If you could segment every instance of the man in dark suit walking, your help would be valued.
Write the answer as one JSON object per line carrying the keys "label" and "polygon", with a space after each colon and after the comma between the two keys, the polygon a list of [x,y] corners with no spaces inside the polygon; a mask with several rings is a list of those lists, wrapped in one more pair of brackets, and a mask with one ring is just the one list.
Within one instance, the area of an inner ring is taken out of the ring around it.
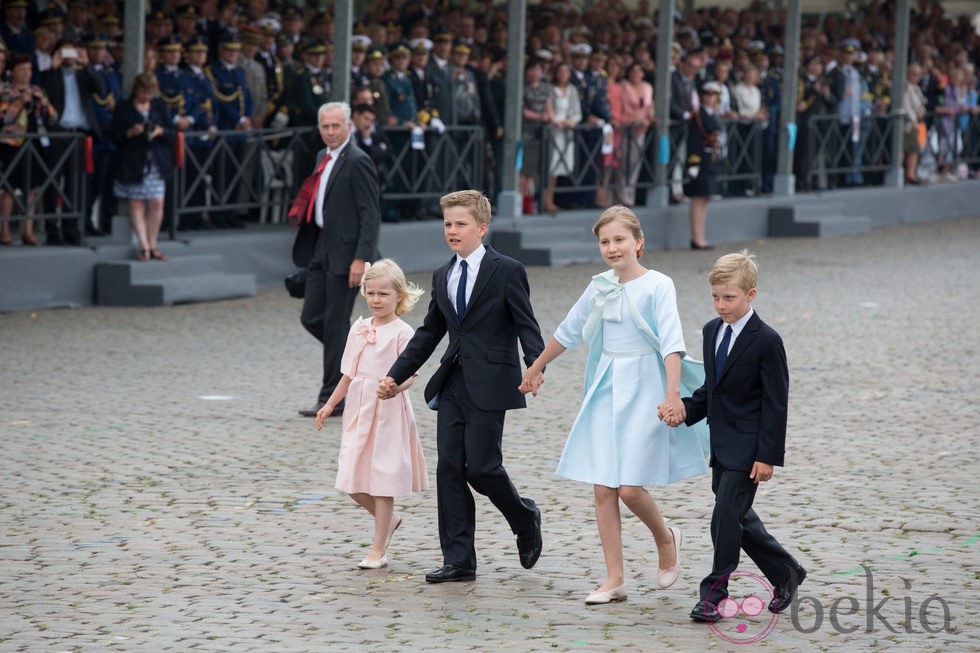
{"label": "man in dark suit walking", "polygon": [[426,574],[426,582],[435,583],[475,580],[477,562],[474,542],[476,522],[474,498],[469,486],[488,497],[506,519],[517,540],[519,559],[524,568],[532,568],[542,551],[540,513],[533,500],[520,497],[504,468],[501,443],[506,410],[526,407],[524,396],[518,389],[522,376],[517,346],[519,340],[527,366],[531,366],[545,346],[530,303],[527,273],[520,263],[482,244],[491,219],[490,201],[478,191],[464,189],[441,198],[446,241],[455,256],[434,273],[429,308],[423,323],[379,385],[379,398],[393,397],[395,388],[416,373],[448,332],[449,342],[438,369],[426,386],[424,396],[430,407],[437,408],[437,490],[439,531],[444,566]]}
{"label": "man in dark suit walking", "polygon": [[770,535],[752,506],[758,484],[772,479],[773,466],[782,466],[784,461],[789,379],[785,352],[780,335],[760,319],[750,305],[756,294],[757,268],[751,256],[743,252],[720,257],[708,275],[715,308],[720,317],[708,322],[703,328],[704,385],[684,400],[686,416],[673,414],[662,404],[660,415],[672,427],[683,421],[690,426],[707,417],[709,424],[713,491],[716,499],[710,528],[714,549],[712,570],[700,583],[700,599],[689,616],[696,621],[715,622],[729,612],[728,581],[738,566],[742,548],[774,586],[774,596],[768,607],[772,613],[780,613],[790,605],[796,589],[806,576],[806,570]]}
{"label": "man in dark suit walking", "polygon": [[[314,417],[332,393],[341,377],[340,364],[350,326],[350,317],[367,261],[376,260],[380,215],[379,188],[375,165],[369,156],[356,145],[351,137],[351,109],[345,101],[323,104],[318,113],[319,132],[326,147],[317,154],[315,175],[319,176],[305,217],[301,222],[294,245],[293,259],[296,266],[308,268],[301,317],[302,325],[323,344],[323,379],[316,403],[311,408],[298,411],[304,416]],[[342,403],[332,414],[342,415]]]}

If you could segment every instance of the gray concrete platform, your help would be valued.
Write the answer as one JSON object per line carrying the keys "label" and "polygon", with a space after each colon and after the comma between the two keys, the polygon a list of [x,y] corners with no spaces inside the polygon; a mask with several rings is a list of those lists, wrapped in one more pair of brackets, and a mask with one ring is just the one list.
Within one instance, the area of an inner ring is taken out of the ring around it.
{"label": "gray concrete platform", "polygon": [[[976,651],[980,620],[980,502],[977,491],[980,409],[976,299],[980,219],[882,227],[867,235],[829,239],[758,239],[729,243],[724,250],[748,247],[757,253],[762,275],[756,308],[785,338],[792,379],[787,463],[759,493],[755,506],[772,531],[810,571],[796,609],[777,618],[739,616],[714,629],[688,620],[700,579],[710,566],[710,483],[707,476],[652,490],[670,524],[684,531],[683,576],[670,590],[656,589],[656,553],[649,535],[624,509],[624,551],[631,594],[626,602],[588,608],[582,601],[604,575],[589,486],[556,478],[555,465],[579,402],[585,352],[571,351],[550,366],[542,395],[508,417],[504,443],[506,465],[520,491],[536,500],[543,513],[545,552],[534,570],[522,570],[507,525],[483,497],[477,497],[479,570],[476,582],[434,586],[423,583],[424,572],[439,564],[434,488],[396,503],[406,520],[390,546],[388,570],[355,570],[370,539],[371,519],[333,487],[340,436],[336,420],[320,433],[295,411],[313,402],[320,377],[318,347],[298,323],[300,304],[279,288],[262,288],[254,298],[152,309],[95,307],[0,314],[4,381],[0,401],[0,651],[774,651]],[[645,263],[673,277],[689,350],[700,351],[700,325],[713,315],[705,274],[719,253],[678,250],[645,254]],[[529,269],[533,301],[544,331],[549,334],[601,265]],[[434,484],[434,417],[411,390]],[[765,593],[753,580],[754,565],[745,559],[735,596]],[[421,307],[405,317],[414,326],[423,318]],[[427,287],[428,273],[411,275]]]}
{"label": "gray concrete platform", "polygon": [[[769,196],[718,200],[710,203],[706,230],[709,242],[724,244],[785,235],[827,237],[867,233],[868,229],[896,224],[930,222],[975,215],[980,202],[980,180],[897,189],[877,187],[820,192],[784,197]],[[96,269],[100,264],[131,260],[137,250],[126,241],[124,228],[116,228],[112,237],[87,239],[84,247],[0,247],[0,312],[86,306],[96,301]],[[159,247],[172,259],[188,256],[221,255],[225,272],[230,275],[254,274],[257,285],[282,287],[284,277],[295,271],[290,255],[296,231],[286,225],[250,224],[246,230],[178,232],[176,240],[162,240]],[[563,266],[575,263],[602,262],[591,245],[591,229],[599,210],[584,210],[494,219],[488,237],[498,249],[529,265]],[[406,271],[418,272],[434,269],[447,261],[440,220],[383,223],[379,233],[380,254],[399,260]],[[662,208],[638,207],[636,212],[648,237],[646,251],[688,249],[690,237],[687,203]],[[773,210],[789,216],[781,222],[772,220]]]}

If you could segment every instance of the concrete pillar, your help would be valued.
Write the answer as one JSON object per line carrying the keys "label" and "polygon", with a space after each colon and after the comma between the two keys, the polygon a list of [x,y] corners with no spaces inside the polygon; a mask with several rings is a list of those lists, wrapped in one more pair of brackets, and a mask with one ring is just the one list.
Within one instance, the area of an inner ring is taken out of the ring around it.
{"label": "concrete pillar", "polygon": [[671,77],[670,63],[671,59],[671,44],[673,40],[674,14],[674,0],[660,0],[657,19],[658,39],[656,62],[655,115],[659,122],[657,130],[658,144],[658,160],[655,166],[655,186],[648,196],[647,207],[667,207],[671,193],[670,181],[667,177],[670,151],[670,99]]}
{"label": "concrete pillar", "polygon": [[330,99],[336,101],[350,102],[351,92],[351,35],[353,24],[353,0],[337,0],[335,4],[334,27],[334,35],[333,39],[334,49],[332,84]]}
{"label": "concrete pillar", "polygon": [[522,199],[518,190],[517,177],[517,150],[522,131],[523,86],[525,38],[526,0],[508,0],[508,42],[504,120],[503,161],[501,167],[501,191],[497,201],[497,216],[516,218],[522,215]]}
{"label": "concrete pillar", "polygon": [[792,196],[795,192],[795,177],[793,173],[793,159],[798,135],[796,119],[796,110],[800,65],[799,51],[801,18],[801,0],[789,0],[784,37],[785,42],[784,65],[784,75],[781,87],[781,99],[778,132],[778,152],[777,172],[773,182],[774,196]]}
{"label": "concrete pillar", "polygon": [[124,5],[124,35],[125,53],[122,72],[122,92],[123,98],[128,98],[131,94],[133,82],[136,76],[142,72],[143,60],[145,48],[145,25],[144,4],[140,2],[129,2]]}
{"label": "concrete pillar", "polygon": [[[910,0],[897,0],[895,28],[893,76],[891,94],[891,115],[898,115],[903,104],[907,79],[909,40],[910,8]],[[891,151],[895,153],[895,159],[893,167],[885,173],[885,183],[887,187],[900,188],[904,186],[904,174],[902,156],[902,145],[903,135],[901,118],[897,118],[891,137]]]}

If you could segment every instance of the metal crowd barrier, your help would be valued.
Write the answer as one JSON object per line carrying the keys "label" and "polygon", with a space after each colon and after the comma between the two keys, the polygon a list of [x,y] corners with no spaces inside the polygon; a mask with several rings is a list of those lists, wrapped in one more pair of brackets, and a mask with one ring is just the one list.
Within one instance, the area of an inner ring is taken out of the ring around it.
{"label": "metal crowd barrier", "polygon": [[5,138],[23,139],[23,144],[9,150],[12,154],[9,160],[0,165],[0,193],[11,198],[12,208],[9,216],[0,215],[0,221],[12,221],[32,217],[39,220],[52,219],[78,222],[78,233],[84,234],[84,219],[86,203],[85,171],[92,166],[91,140],[83,134],[68,132],[4,134]]}
{"label": "metal crowd barrier", "polygon": [[980,115],[969,112],[959,112],[952,115],[937,113],[927,114],[922,121],[926,125],[925,142],[920,151],[920,166],[938,168],[943,167],[949,170],[951,174],[975,172],[980,164]]}
{"label": "metal crowd barrier", "polygon": [[[573,128],[557,128],[549,124],[542,127],[542,152],[536,196],[539,202],[549,180],[555,176],[552,164],[552,156],[573,157],[575,164],[571,175],[562,175],[555,190],[555,201],[562,205],[562,197],[571,198],[566,204],[582,204],[583,194],[590,194],[601,190],[620,191],[635,174],[637,180],[633,188],[646,190],[656,187],[656,170],[659,163],[658,131],[652,126],[638,139],[632,123],[617,130],[613,151],[607,155],[602,154],[602,129],[591,125],[579,125]],[[734,188],[735,183],[759,192],[762,181],[764,123],[753,120],[720,120],[727,135],[716,166],[716,178],[721,189]],[[673,122],[669,130],[670,153],[667,164],[667,184],[679,183],[686,153],[687,123]],[[607,174],[612,170],[619,171],[616,175]],[[674,179],[675,168],[678,172]]]}
{"label": "metal crowd barrier", "polygon": [[[832,188],[877,185],[884,183],[884,173],[898,166],[892,146],[892,132],[901,127],[901,114],[893,113],[880,116],[864,116],[859,119],[842,122],[837,114],[822,114],[811,117],[804,137],[808,139],[806,151],[810,153],[809,160],[803,162],[802,170],[809,188],[813,190]],[[802,156],[800,148],[796,148],[797,156]]]}
{"label": "metal crowd barrier", "polygon": [[[184,164],[177,169],[171,198],[173,215],[180,217],[218,212],[248,213],[253,221],[274,223],[282,221],[303,180],[313,172],[316,152],[324,146],[314,127],[252,130],[245,135],[240,131],[228,130],[212,133],[196,131],[185,132]],[[486,154],[482,128],[477,126],[453,126],[440,134],[432,130],[426,133],[421,150],[412,147],[411,130],[403,127],[387,128],[385,132],[392,144],[387,170],[387,183],[382,190],[382,200],[437,199],[448,192],[462,188],[486,188]],[[172,224],[171,235],[175,236],[176,224]]]}
{"label": "metal crowd barrier", "polygon": [[[168,190],[171,239],[182,217],[216,211],[247,212],[258,222],[281,222],[302,181],[312,172],[315,154],[323,145],[314,127],[252,130],[251,131],[183,132],[183,159]],[[48,134],[23,134],[24,142],[0,170],[0,192],[12,198],[13,211],[0,220],[21,220],[33,210],[35,219],[77,220],[81,234],[88,200],[86,175],[91,174],[91,142],[82,134],[56,132]],[[449,126],[443,134],[428,129],[420,149],[407,128],[395,127],[384,130],[392,144],[381,201],[434,200],[448,192],[462,188],[490,189],[493,161],[481,126]],[[573,154],[574,167],[555,190],[556,202],[598,191],[622,189],[635,172],[637,190],[655,188],[659,146],[656,129],[648,128],[641,140],[635,137],[631,127],[624,127],[613,152],[604,155],[602,128],[581,124],[569,130],[571,138],[559,138],[554,126],[542,127],[538,201],[552,175],[552,153]],[[901,115],[872,116],[841,124],[836,114],[813,116],[803,134],[812,155],[802,168],[811,189],[883,183],[884,171],[898,167],[891,147],[893,130],[900,128]],[[734,120],[722,122],[727,135],[716,174],[724,194],[737,187],[760,190],[763,164],[763,122]],[[934,114],[927,117],[928,133],[922,155],[948,166],[980,167],[980,115],[964,113],[953,116]],[[688,124],[673,123],[670,128],[670,156],[667,163],[667,184],[678,183],[672,173],[684,157]]]}

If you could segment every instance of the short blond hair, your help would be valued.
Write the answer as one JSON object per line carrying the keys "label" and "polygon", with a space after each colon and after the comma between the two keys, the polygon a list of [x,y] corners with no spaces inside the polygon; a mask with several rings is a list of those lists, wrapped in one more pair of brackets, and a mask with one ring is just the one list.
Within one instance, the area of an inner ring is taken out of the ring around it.
{"label": "short blond hair", "polygon": [[381,259],[369,265],[362,278],[360,293],[365,297],[365,288],[368,281],[385,277],[389,278],[398,296],[398,300],[395,311],[397,316],[403,315],[411,310],[425,292],[415,284],[407,281],[404,272],[392,259]]}
{"label": "short blond hair", "polygon": [[712,267],[708,275],[709,284],[713,286],[733,284],[747,293],[757,286],[758,268],[754,260],[756,256],[743,249],[741,252],[727,254],[719,258]]}
{"label": "short blond hair", "polygon": [[444,195],[440,200],[440,207],[443,212],[448,208],[461,207],[467,210],[479,225],[489,225],[491,221],[491,207],[489,199],[481,192],[476,190],[461,190]]}

